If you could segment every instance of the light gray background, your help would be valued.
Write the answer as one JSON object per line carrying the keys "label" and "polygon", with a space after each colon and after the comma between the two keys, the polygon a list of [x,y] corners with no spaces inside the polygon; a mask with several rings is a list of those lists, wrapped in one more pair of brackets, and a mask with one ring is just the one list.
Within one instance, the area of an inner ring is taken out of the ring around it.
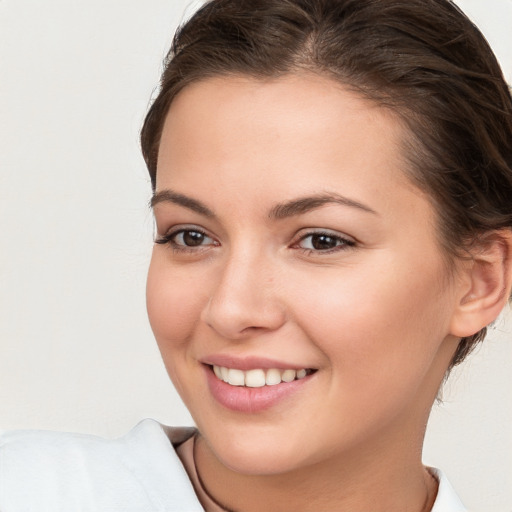
{"label": "light gray background", "polygon": [[[152,219],[147,204],[151,190],[138,146],[138,131],[161,69],[161,62],[177,24],[191,8],[188,0],[0,0],[0,428],[39,428],[93,433],[108,437],[121,435],[146,416],[170,424],[188,424],[191,420],[167,378],[146,319],[144,296],[145,276],[151,249]],[[445,390],[445,404],[435,408],[426,440],[425,462],[443,468],[467,505],[475,512],[512,512],[512,314],[507,319],[500,321],[485,345],[452,377]],[[458,2],[483,30],[498,54],[509,82],[512,78],[512,0],[462,0]]]}

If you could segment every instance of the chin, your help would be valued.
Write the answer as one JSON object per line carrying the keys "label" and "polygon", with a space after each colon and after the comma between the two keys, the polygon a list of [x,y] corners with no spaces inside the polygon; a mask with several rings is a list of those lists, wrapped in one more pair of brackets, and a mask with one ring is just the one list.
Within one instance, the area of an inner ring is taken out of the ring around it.
{"label": "chin", "polygon": [[305,446],[288,431],[284,432],[249,424],[235,429],[227,429],[217,430],[212,436],[208,430],[200,430],[214,456],[226,467],[240,474],[249,475],[273,475],[286,473],[308,465],[315,461],[309,461],[307,455],[301,447]]}
{"label": "chin", "polygon": [[286,454],[274,451],[238,450],[228,448],[228,453],[221,452],[215,453],[224,466],[237,473],[249,476],[259,476],[283,474],[297,469],[303,465],[294,457],[288,457]]}

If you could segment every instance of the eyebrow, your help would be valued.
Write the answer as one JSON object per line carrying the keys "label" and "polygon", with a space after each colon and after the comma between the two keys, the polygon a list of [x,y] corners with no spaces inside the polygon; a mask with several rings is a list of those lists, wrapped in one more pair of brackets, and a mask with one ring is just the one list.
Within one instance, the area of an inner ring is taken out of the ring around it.
{"label": "eyebrow", "polygon": [[168,189],[161,191],[154,194],[150,202],[150,205],[153,209],[158,203],[169,202],[186,208],[204,216],[211,218],[215,217],[215,214],[204,204],[197,200],[171,190]]}
{"label": "eyebrow", "polygon": [[297,215],[300,215],[329,204],[338,204],[358,209],[371,214],[378,215],[376,211],[364,204],[357,201],[335,193],[322,194],[305,197],[278,204],[270,210],[269,217],[273,219],[282,219]]}
{"label": "eyebrow", "polygon": [[[338,204],[358,209],[371,214],[378,215],[376,211],[366,205],[357,201],[335,193],[324,193],[300,198],[275,205],[268,214],[269,218],[278,220],[302,214],[329,204]],[[152,209],[159,203],[168,202],[184,207],[209,218],[215,218],[215,214],[205,205],[201,202],[197,200],[174,191],[167,189],[154,194],[150,202]]]}

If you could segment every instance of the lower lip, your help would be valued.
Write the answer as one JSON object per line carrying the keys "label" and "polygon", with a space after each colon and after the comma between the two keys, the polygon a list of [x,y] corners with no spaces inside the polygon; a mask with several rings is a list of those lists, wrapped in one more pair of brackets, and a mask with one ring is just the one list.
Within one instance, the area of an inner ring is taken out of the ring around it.
{"label": "lower lip", "polygon": [[272,407],[281,401],[289,397],[298,391],[312,378],[314,374],[309,375],[303,378],[287,383],[283,382],[276,385],[253,388],[242,386],[232,386],[217,378],[211,367],[205,365],[205,369],[207,377],[208,387],[215,400],[225,407],[233,411],[247,413],[255,413],[263,411]]}

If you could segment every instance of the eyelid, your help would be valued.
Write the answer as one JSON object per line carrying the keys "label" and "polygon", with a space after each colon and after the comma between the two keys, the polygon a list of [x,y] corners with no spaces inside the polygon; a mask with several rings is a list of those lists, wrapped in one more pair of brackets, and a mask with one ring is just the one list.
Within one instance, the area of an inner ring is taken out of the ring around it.
{"label": "eyelid", "polygon": [[[300,231],[297,235],[294,242],[292,243],[292,247],[302,251],[308,254],[325,255],[353,248],[359,243],[352,237],[343,233],[328,229],[316,228],[307,228]],[[329,249],[312,249],[300,247],[300,243],[310,237],[315,236],[327,236],[342,242],[334,247]]]}
{"label": "eyelid", "polygon": [[357,241],[354,237],[342,232],[331,229],[325,228],[303,228],[296,234],[295,239],[299,241],[309,236],[316,235],[321,235],[330,236],[334,238],[338,238],[355,244]]}
{"label": "eyelid", "polygon": [[[216,239],[203,228],[196,225],[175,225],[168,229],[164,234],[155,236],[154,244],[169,245],[174,251],[192,251],[197,252],[213,245],[215,246],[220,245]],[[187,231],[200,233],[215,243],[196,246],[177,245],[173,239],[179,234]]]}

